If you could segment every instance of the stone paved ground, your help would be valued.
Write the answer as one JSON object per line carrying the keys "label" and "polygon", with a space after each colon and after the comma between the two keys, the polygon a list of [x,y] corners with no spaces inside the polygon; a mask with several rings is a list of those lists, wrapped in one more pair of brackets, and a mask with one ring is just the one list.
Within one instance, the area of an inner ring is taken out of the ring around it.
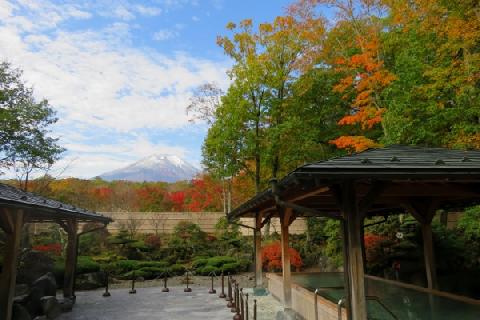
{"label": "stone paved ground", "polygon": [[77,292],[77,301],[72,312],[61,315],[58,319],[61,320],[152,320],[156,319],[175,320],[199,319],[218,320],[230,320],[234,316],[226,306],[225,300],[218,298],[218,295],[212,295],[208,294],[208,288],[196,287],[192,293],[183,293],[183,287],[171,287],[169,293],[161,293],[161,287],[137,288],[137,294],[131,295],[128,293],[128,289],[114,289],[110,290],[112,296],[107,298],[102,297],[102,290]]}

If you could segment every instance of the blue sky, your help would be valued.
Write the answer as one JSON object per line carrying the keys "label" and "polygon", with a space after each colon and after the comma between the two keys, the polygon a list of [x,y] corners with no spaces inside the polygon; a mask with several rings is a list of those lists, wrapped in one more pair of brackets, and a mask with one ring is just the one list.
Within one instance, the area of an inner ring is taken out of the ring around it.
{"label": "blue sky", "polygon": [[280,15],[291,1],[275,0],[163,0],[141,1],[103,0],[87,1],[65,0],[61,1],[43,0],[0,0],[0,60],[5,60],[24,70],[24,80],[33,87],[37,98],[47,98],[58,113],[60,119],[53,129],[53,135],[60,137],[60,142],[68,150],[51,173],[58,174],[65,169],[62,175],[87,178],[121,167],[131,162],[155,153],[176,154],[199,166],[201,159],[201,146],[207,127],[202,123],[189,124],[185,110],[193,89],[206,82],[216,82],[225,89],[229,84],[225,73],[231,63],[215,43],[216,36],[226,33],[225,25],[230,21],[235,22],[245,18],[252,18],[257,22],[271,21],[275,16]]}

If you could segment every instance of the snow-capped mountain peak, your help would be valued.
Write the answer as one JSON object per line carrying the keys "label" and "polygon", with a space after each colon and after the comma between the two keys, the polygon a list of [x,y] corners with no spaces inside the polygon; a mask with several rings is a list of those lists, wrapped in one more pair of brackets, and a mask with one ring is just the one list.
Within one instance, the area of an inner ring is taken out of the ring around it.
{"label": "snow-capped mountain peak", "polygon": [[114,180],[145,181],[158,181],[173,182],[181,180],[190,180],[199,173],[199,169],[189,163],[176,155],[160,154],[154,154],[125,167],[109,172],[102,174],[100,177],[108,181]]}

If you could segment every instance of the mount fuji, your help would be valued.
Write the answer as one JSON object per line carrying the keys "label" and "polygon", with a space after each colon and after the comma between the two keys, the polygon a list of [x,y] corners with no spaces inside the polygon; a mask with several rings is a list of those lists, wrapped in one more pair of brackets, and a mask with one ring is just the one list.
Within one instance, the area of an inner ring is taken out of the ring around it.
{"label": "mount fuji", "polygon": [[156,182],[160,181],[167,182],[174,182],[182,180],[192,180],[200,171],[199,169],[179,157],[174,155],[159,154],[157,155],[152,155],[125,167],[101,174],[99,177],[107,181],[120,180],[125,180],[139,182],[147,181],[148,182]]}

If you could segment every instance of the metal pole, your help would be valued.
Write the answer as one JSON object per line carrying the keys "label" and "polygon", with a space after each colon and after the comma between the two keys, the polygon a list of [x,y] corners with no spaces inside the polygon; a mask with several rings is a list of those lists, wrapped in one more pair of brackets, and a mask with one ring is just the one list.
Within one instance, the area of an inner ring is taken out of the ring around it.
{"label": "metal pole", "polygon": [[240,312],[241,320],[244,320],[244,301],[243,288],[241,288],[240,291]]}
{"label": "metal pole", "polygon": [[233,302],[232,295],[232,279],[230,275],[228,275],[228,295],[226,300],[228,301],[227,306],[228,308],[232,308],[233,306],[232,300]]}
{"label": "metal pole", "polygon": [[314,295],[315,295],[314,298],[314,306],[315,316],[315,320],[318,320],[318,295],[319,289],[316,289]]}
{"label": "metal pole", "polygon": [[224,274],[222,270],[221,277],[221,295],[220,293],[219,298],[226,298],[226,296],[224,290]]}
{"label": "metal pole", "polygon": [[342,299],[340,299],[337,304],[338,308],[338,319],[341,320],[342,320],[342,305],[344,304],[344,300]]}
{"label": "metal pole", "polygon": [[162,290],[162,292],[169,292],[169,288],[167,286],[168,275],[166,274],[164,274],[164,279],[163,277],[164,282],[164,286]]}
{"label": "metal pole", "polygon": [[255,299],[254,298],[253,314],[253,320],[257,320],[257,300]]}
{"label": "metal pole", "polygon": [[245,310],[245,320],[249,320],[249,305],[248,307],[249,300],[248,302],[249,295],[250,294],[246,293],[246,297]]}
{"label": "metal pole", "polygon": [[186,275],[186,289],[185,287],[184,292],[192,292],[192,290],[193,289],[189,288],[189,273],[187,270]]}
{"label": "metal pole", "polygon": [[109,273],[107,272],[105,272],[106,282],[105,288],[105,292],[103,293],[103,297],[109,297],[112,295],[109,292]]}
{"label": "metal pole", "polygon": [[239,286],[237,282],[235,285],[236,303],[235,314],[233,318],[233,320],[241,320],[240,309],[240,295]]}
{"label": "metal pole", "polygon": [[216,290],[214,288],[214,278],[215,274],[216,273],[212,272],[211,279],[211,287],[209,291],[209,294],[215,294],[216,292]]}
{"label": "metal pole", "polygon": [[135,279],[136,279],[135,275],[135,271],[133,271],[132,274],[132,278],[131,291],[130,289],[129,294],[136,294],[135,283]]}
{"label": "metal pole", "polygon": [[[234,313],[236,312],[237,300],[237,296],[236,285],[238,285],[234,282],[232,283],[233,297],[231,312]],[[234,281],[235,281],[236,280],[231,280]]]}

